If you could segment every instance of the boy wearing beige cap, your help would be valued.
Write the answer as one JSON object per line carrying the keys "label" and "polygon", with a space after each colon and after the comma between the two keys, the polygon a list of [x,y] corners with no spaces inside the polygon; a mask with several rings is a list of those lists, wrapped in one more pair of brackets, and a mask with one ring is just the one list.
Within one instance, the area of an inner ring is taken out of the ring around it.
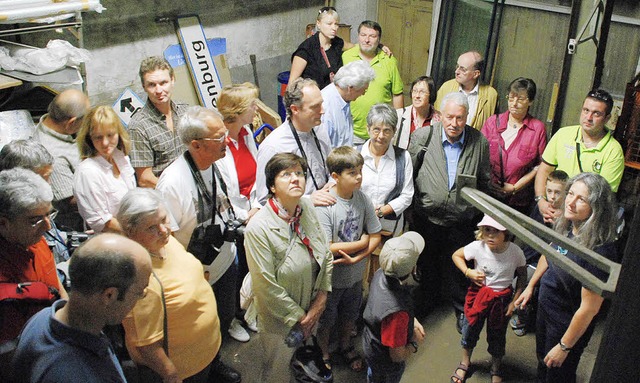
{"label": "boy wearing beige cap", "polygon": [[422,325],[415,319],[413,302],[410,291],[410,285],[417,285],[416,262],[425,245],[424,239],[417,232],[407,232],[401,236],[390,239],[386,242],[379,256],[380,269],[376,271],[370,285],[370,291],[363,316],[365,324],[362,340],[364,352],[368,366],[367,381],[371,383],[389,383],[400,382],[405,366],[405,360],[418,350],[418,346],[424,339],[425,334]]}

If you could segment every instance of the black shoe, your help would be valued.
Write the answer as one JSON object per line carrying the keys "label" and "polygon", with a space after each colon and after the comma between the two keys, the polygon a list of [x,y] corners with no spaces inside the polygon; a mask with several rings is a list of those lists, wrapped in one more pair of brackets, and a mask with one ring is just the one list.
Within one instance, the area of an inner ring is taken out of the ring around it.
{"label": "black shoe", "polygon": [[464,313],[458,313],[456,317],[456,328],[459,334],[462,334],[462,330],[464,319]]}
{"label": "black shoe", "polygon": [[240,383],[242,380],[241,375],[238,371],[231,367],[225,364],[218,358],[212,363],[211,370],[209,376],[209,382],[213,382],[232,383]]}

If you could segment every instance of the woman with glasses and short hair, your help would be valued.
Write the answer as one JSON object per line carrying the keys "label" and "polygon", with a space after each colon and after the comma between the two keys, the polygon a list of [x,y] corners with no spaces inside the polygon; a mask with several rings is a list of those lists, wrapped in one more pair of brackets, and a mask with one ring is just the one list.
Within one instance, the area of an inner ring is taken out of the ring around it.
{"label": "woman with glasses and short hair", "polygon": [[437,96],[434,80],[428,76],[420,76],[411,83],[410,92],[412,100],[412,105],[397,110],[398,116],[398,121],[397,130],[393,141],[394,145],[406,150],[410,141],[410,135],[417,129],[433,125],[436,122],[440,121],[441,113],[433,107]]}
{"label": "woman with glasses and short hair", "polygon": [[84,118],[77,139],[82,161],[75,172],[74,181],[74,195],[77,201],[79,213],[90,228],[97,233],[105,231],[121,232],[121,228],[115,216],[122,198],[128,191],[136,187],[135,173],[128,156],[130,145],[129,137],[119,118],[111,106],[95,106]]}
{"label": "woman with glasses and short hair", "polygon": [[292,153],[278,153],[266,163],[266,185],[269,191],[269,197],[266,204],[249,222],[245,235],[245,245],[257,308],[261,350],[264,357],[261,382],[281,382],[284,376],[290,376],[289,362],[296,348],[288,348],[283,340],[292,329],[299,331],[304,338],[309,338],[325,307],[328,292],[331,291],[332,257],[324,231],[321,227],[311,201],[302,197],[305,191],[307,162],[302,158]]}
{"label": "woman with glasses and short hair", "polygon": [[546,129],[543,122],[534,118],[529,114],[529,110],[534,101],[536,94],[536,85],[533,80],[521,77],[512,81],[508,88],[508,110],[501,114],[497,114],[489,118],[485,123],[481,131],[489,142],[490,150],[491,175],[490,192],[496,198],[525,214],[529,215],[534,197],[534,180],[547,142]]}
{"label": "woman with glasses and short hair", "polygon": [[364,164],[362,170],[362,183],[361,190],[370,197],[382,226],[382,232],[388,236],[396,236],[402,233],[404,226],[404,220],[403,213],[411,204],[414,192],[413,175],[413,167],[409,153],[405,150],[392,145],[392,141],[396,132],[398,114],[390,105],[380,103],[373,106],[367,116],[368,133],[370,137],[362,146],[361,153],[364,159]]}

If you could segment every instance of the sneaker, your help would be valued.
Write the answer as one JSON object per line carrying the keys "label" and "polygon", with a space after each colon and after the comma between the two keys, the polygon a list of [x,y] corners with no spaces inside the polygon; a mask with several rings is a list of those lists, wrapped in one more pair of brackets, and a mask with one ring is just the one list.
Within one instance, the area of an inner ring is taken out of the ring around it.
{"label": "sneaker", "polygon": [[257,321],[255,318],[254,320],[248,321],[246,322],[249,329],[250,330],[257,333],[258,332]]}
{"label": "sneaker", "polygon": [[240,342],[247,342],[250,340],[250,336],[248,332],[244,328],[239,320],[234,318],[232,321],[230,326],[228,330],[229,335],[234,339]]}
{"label": "sneaker", "polygon": [[213,383],[240,383],[242,380],[241,374],[236,370],[230,366],[224,363],[217,357],[212,363],[211,368],[208,379],[208,382]]}

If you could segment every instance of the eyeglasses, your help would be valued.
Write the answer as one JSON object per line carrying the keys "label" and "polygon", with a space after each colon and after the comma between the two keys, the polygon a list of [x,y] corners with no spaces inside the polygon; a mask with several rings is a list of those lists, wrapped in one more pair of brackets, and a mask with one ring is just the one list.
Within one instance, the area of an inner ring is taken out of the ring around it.
{"label": "eyeglasses", "polygon": [[278,177],[285,181],[290,181],[294,175],[297,179],[302,179],[306,178],[306,172],[302,171],[288,171],[290,172],[282,171],[284,172],[280,173]]}
{"label": "eyeglasses", "polygon": [[420,89],[414,89],[411,91],[412,95],[416,95],[423,96],[429,95],[429,91]]}
{"label": "eyeglasses", "polygon": [[228,129],[223,136],[216,138],[212,138],[206,137],[198,139],[199,140],[211,141],[219,143],[223,143],[225,141],[229,134]]}
{"label": "eyeglasses", "polygon": [[146,231],[153,234],[158,234],[156,235],[162,234],[162,228],[170,232],[171,230],[171,225],[168,219],[164,221],[146,228]]}
{"label": "eyeglasses", "polygon": [[528,99],[528,97],[518,97],[514,95],[507,95],[506,98],[509,102],[516,102],[521,104],[525,103]]}
{"label": "eyeglasses", "polygon": [[394,130],[390,129],[386,129],[374,128],[371,130],[372,135],[377,136],[378,136],[381,134],[386,137],[392,136],[394,134]]}
{"label": "eyeglasses", "polygon": [[334,7],[329,6],[327,7],[323,7],[318,11],[318,15],[319,14],[325,13],[330,11],[337,12],[336,8]]}
{"label": "eyeglasses", "polygon": [[52,222],[55,218],[59,212],[55,209],[50,210],[47,214],[40,216],[29,217],[29,223],[33,229],[39,226],[44,223],[45,220]]}
{"label": "eyeglasses", "polygon": [[470,71],[474,71],[479,69],[473,68],[468,68],[458,65],[457,64],[455,68],[456,72],[458,69],[461,73],[465,74]]}

